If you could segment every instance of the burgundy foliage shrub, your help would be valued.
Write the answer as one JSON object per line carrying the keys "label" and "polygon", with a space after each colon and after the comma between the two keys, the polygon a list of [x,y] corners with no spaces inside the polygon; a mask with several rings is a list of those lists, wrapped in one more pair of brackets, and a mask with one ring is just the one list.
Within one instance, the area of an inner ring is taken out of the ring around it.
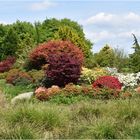
{"label": "burgundy foliage shrub", "polygon": [[94,89],[99,88],[107,88],[119,90],[122,88],[122,85],[116,77],[110,76],[101,76],[103,77],[99,77],[93,84],[93,88],[96,88]]}
{"label": "burgundy foliage shrub", "polygon": [[39,70],[43,67],[42,66],[48,63],[47,59],[48,55],[48,49],[46,45],[46,43],[42,44],[41,44],[36,48],[32,51],[29,57],[29,59],[25,67],[30,70],[32,69],[36,69]]}
{"label": "burgundy foliage shrub", "polygon": [[65,84],[70,83],[76,83],[81,73],[81,68],[83,61],[83,54],[81,50],[69,41],[50,41],[50,42],[43,44],[39,46],[31,53],[30,58],[30,65],[37,68],[37,69],[41,68],[42,65],[48,64],[48,66],[49,67],[45,68],[45,72],[48,78],[53,80],[53,84],[61,86],[67,85]]}
{"label": "burgundy foliage shrub", "polygon": [[7,59],[0,62],[0,70],[1,74],[3,72],[9,71],[15,62],[16,61],[15,57],[7,57]]}

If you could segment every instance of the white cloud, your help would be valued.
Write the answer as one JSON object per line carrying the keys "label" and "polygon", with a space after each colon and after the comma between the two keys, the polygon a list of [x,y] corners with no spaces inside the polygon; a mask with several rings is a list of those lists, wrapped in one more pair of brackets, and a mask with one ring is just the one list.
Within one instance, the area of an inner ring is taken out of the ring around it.
{"label": "white cloud", "polygon": [[103,47],[106,43],[111,45],[113,47],[119,46],[121,48],[125,50],[125,52],[130,53],[134,50],[132,48],[133,42],[133,38],[132,33],[134,33],[139,41],[140,37],[140,14],[138,14],[133,12],[118,14],[107,13],[101,12],[94,15],[82,21],[81,19],[80,24],[82,24],[83,25],[85,34],[87,38],[91,40],[94,44],[93,48],[93,52],[95,49],[95,52],[99,51],[99,49]]}
{"label": "white cloud", "polygon": [[87,38],[91,40],[96,43],[100,42],[101,41],[114,40],[112,39],[116,40],[120,39],[122,40],[131,39],[132,37],[132,33],[136,35],[138,37],[140,37],[140,30],[123,31],[122,32],[110,31],[105,30],[101,31],[96,31],[90,32],[92,31],[87,31],[85,30],[84,32]]}
{"label": "white cloud", "polygon": [[87,38],[91,40],[96,43],[97,42],[103,41],[106,40],[113,38],[117,37],[116,36],[113,32],[110,32],[105,30],[103,31],[97,31],[99,32],[95,31],[91,32],[92,31],[84,31]]}
{"label": "white cloud", "polygon": [[57,6],[56,5],[56,3],[52,2],[49,0],[45,0],[43,1],[34,3],[30,6],[31,10],[37,11],[47,9],[51,7]]}
{"label": "white cloud", "polygon": [[118,47],[118,45],[120,49],[124,49],[127,54],[129,54],[133,52],[132,46],[133,42],[133,38],[132,33],[134,33],[137,37],[138,41],[140,37],[140,28],[139,30],[123,31],[122,32],[114,30],[114,31],[103,30],[99,31],[95,31],[91,32],[90,30],[86,30],[84,31],[87,38],[91,40],[94,44],[93,49],[93,51],[98,52],[105,44],[109,44],[112,47]]}
{"label": "white cloud", "polygon": [[87,24],[91,24],[103,22],[108,22],[112,20],[114,16],[115,15],[109,14],[107,14],[102,12],[100,13],[99,13],[94,16],[88,18],[85,23]]}
{"label": "white cloud", "polygon": [[125,19],[129,21],[134,21],[132,22],[136,21],[140,22],[140,15],[136,14],[132,12],[128,13],[128,14],[124,16],[124,20]]}
{"label": "white cloud", "polygon": [[85,25],[93,25],[91,24],[101,27],[101,25],[104,26],[106,25],[107,26],[119,27],[126,26],[126,25],[129,26],[135,26],[133,25],[138,26],[136,25],[140,24],[140,15],[136,14],[137,13],[132,12],[125,14],[113,14],[101,12],[102,13],[97,13],[97,14],[90,17],[85,20],[84,19],[82,24]]}

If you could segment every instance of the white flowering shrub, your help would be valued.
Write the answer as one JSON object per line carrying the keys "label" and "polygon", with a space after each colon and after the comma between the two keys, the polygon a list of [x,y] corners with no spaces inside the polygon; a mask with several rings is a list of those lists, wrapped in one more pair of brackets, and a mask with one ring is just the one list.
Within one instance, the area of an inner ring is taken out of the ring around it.
{"label": "white flowering shrub", "polygon": [[108,72],[113,76],[116,76],[122,84],[123,85],[123,89],[126,88],[133,88],[137,86],[138,86],[138,85],[140,82],[140,72],[136,73],[127,73],[129,74],[118,73],[117,69],[115,68],[107,68],[105,69],[109,71]]}

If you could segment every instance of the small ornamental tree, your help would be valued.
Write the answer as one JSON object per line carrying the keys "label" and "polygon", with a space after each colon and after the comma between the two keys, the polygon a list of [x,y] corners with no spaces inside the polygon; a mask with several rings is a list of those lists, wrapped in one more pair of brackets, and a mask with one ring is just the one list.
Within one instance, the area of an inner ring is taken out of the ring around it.
{"label": "small ornamental tree", "polygon": [[63,85],[73,82],[71,83],[76,83],[80,76],[81,72],[81,68],[84,60],[82,51],[77,47],[69,41],[51,41],[47,43],[45,43],[39,46],[31,53],[29,61],[31,67],[32,66],[35,68],[40,69],[43,65],[48,64],[48,66],[49,67],[45,68],[45,71],[47,78],[52,80],[52,83],[61,86],[65,86]]}
{"label": "small ornamental tree", "polygon": [[96,88],[94,89],[99,88],[107,88],[119,90],[122,88],[122,84],[119,82],[118,78],[111,76],[101,76],[103,77],[99,77],[93,84],[93,88]]}

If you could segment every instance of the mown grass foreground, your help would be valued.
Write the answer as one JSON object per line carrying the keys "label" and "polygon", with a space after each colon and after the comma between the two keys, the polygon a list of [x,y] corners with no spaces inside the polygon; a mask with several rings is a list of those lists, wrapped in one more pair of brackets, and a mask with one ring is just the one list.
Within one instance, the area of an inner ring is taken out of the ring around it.
{"label": "mown grass foreground", "polygon": [[19,103],[15,105],[11,105],[10,103],[6,103],[4,107],[0,107],[0,139],[30,139],[37,138],[35,139],[46,138],[61,138],[59,139],[65,138],[74,139],[78,138],[79,139],[84,138],[88,139],[92,138],[101,139],[131,138],[136,139],[140,138],[140,108],[139,110],[140,102],[140,98],[139,97],[131,99],[106,100],[108,101],[102,100],[97,100],[89,99],[86,101],[81,101],[69,105],[61,104],[56,104],[48,102],[39,102],[35,100]]}

